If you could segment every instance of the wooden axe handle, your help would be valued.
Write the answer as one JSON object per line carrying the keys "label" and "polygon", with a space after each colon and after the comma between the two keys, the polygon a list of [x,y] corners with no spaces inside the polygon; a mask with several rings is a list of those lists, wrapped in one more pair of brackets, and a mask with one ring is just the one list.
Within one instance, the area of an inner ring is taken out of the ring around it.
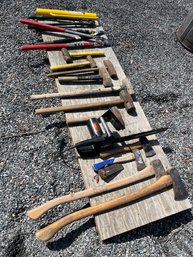
{"label": "wooden axe handle", "polygon": [[117,207],[130,203],[134,201],[150,195],[161,190],[166,188],[172,184],[172,179],[170,175],[164,175],[159,179],[155,182],[144,188],[132,193],[119,197],[109,201],[104,202],[95,206],[89,207],[72,213],[59,219],[51,224],[41,229],[36,232],[36,237],[40,240],[46,241],[50,239],[61,229],[65,226],[70,223],[91,215],[93,215],[105,212]]}
{"label": "wooden axe handle", "polygon": [[71,194],[59,197],[51,200],[27,212],[27,216],[28,216],[33,219],[37,219],[46,212],[50,209],[55,207],[58,205],[77,200],[85,197],[89,197],[94,195],[99,194],[113,190],[122,187],[127,186],[131,184],[145,179],[154,175],[154,170],[152,164],[145,168],[145,169],[130,176],[126,178],[122,179],[118,181],[115,181],[91,188]]}
{"label": "wooden axe handle", "polygon": [[49,114],[58,112],[62,111],[67,112],[74,112],[78,111],[91,109],[94,108],[100,108],[112,106],[123,105],[124,103],[124,101],[120,99],[118,99],[116,100],[106,101],[102,102],[88,103],[84,104],[63,106],[55,107],[42,108],[38,109],[35,110],[36,114]]}

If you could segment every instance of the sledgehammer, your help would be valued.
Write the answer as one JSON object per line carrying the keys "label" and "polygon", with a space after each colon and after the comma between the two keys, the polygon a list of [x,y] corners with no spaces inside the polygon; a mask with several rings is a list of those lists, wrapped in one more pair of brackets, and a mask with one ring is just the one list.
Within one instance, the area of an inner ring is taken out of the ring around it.
{"label": "sledgehammer", "polygon": [[87,110],[95,108],[101,108],[113,106],[119,106],[123,105],[128,113],[132,112],[135,108],[133,101],[131,96],[126,89],[122,90],[121,90],[119,94],[120,98],[115,100],[100,102],[88,103],[84,104],[80,104],[64,106],[54,107],[50,107],[37,109],[35,110],[36,114],[49,114],[63,111],[64,112],[74,112],[78,111]]}

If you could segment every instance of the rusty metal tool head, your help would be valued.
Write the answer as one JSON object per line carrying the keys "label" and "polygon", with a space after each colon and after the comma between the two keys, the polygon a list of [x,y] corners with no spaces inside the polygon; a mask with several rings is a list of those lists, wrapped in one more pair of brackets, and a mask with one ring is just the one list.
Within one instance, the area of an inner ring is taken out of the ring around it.
{"label": "rusty metal tool head", "polygon": [[116,70],[113,64],[110,60],[104,60],[103,62],[109,74],[112,79],[117,80],[118,78]]}
{"label": "rusty metal tool head", "polygon": [[110,121],[113,126],[116,130],[121,130],[125,129],[125,123],[119,110],[116,106],[115,106],[111,108],[102,115],[102,116],[105,120],[106,121]]}
{"label": "rusty metal tool head", "polygon": [[113,87],[113,84],[111,79],[106,69],[107,68],[101,67],[99,69],[99,75],[102,77],[103,81],[103,85],[106,87]]}
{"label": "rusty metal tool head", "polygon": [[156,179],[160,178],[162,176],[167,174],[167,172],[164,167],[160,159],[156,159],[152,161],[151,160],[150,164],[153,168]]}
{"label": "rusty metal tool head", "polygon": [[119,92],[119,94],[120,98],[124,101],[124,105],[127,112],[129,113],[134,111],[135,110],[135,106],[134,106],[132,97],[131,96],[128,92],[126,88],[122,90]]}
{"label": "rusty metal tool head", "polygon": [[144,151],[147,158],[156,155],[155,151],[152,146],[148,139],[146,138],[148,137],[141,137],[139,140],[142,146]]}
{"label": "rusty metal tool head", "polygon": [[141,153],[139,149],[134,149],[136,150],[132,150],[132,152],[135,156],[136,166],[137,164],[137,170],[139,171],[143,170],[146,166],[143,158]]}
{"label": "rusty metal tool head", "polygon": [[123,165],[121,164],[117,164],[118,163],[105,167],[102,168],[97,171],[97,174],[104,180],[108,179],[111,175],[112,178],[112,175],[116,175],[116,174],[124,169]]}

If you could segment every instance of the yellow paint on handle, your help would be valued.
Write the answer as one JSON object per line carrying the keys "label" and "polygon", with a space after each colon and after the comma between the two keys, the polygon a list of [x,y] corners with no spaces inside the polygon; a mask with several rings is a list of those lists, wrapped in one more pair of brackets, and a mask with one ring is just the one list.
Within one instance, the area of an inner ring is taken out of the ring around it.
{"label": "yellow paint on handle", "polygon": [[88,56],[88,55],[95,56],[104,56],[105,55],[104,51],[89,51],[91,52],[88,51],[86,52],[71,52],[69,53],[71,57]]}
{"label": "yellow paint on handle", "polygon": [[74,68],[79,67],[89,66],[90,64],[90,62],[89,61],[85,61],[85,62],[74,63],[59,65],[54,66],[50,66],[50,68],[52,71],[56,71],[61,70],[70,69]]}
{"label": "yellow paint on handle", "polygon": [[93,19],[95,20],[99,18],[96,14],[97,13],[92,13],[84,12],[86,13],[80,12],[71,11],[65,10],[57,10],[51,9],[37,8],[36,10],[36,14],[38,15],[50,17],[60,17],[76,19]]}

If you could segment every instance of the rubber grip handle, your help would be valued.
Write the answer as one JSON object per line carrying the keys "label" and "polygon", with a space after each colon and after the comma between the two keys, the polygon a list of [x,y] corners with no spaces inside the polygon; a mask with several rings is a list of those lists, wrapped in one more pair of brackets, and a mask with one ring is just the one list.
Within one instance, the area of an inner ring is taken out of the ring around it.
{"label": "rubber grip handle", "polygon": [[92,166],[94,171],[97,171],[102,168],[108,165],[112,165],[114,162],[115,158],[113,157],[112,158],[96,163],[95,162]]}
{"label": "rubber grip handle", "polygon": [[41,44],[29,45],[25,45],[21,47],[21,50],[58,50],[64,48],[69,48],[73,47],[71,48],[87,47],[91,47],[93,46],[93,42],[84,42],[82,43],[77,43],[61,44]]}

